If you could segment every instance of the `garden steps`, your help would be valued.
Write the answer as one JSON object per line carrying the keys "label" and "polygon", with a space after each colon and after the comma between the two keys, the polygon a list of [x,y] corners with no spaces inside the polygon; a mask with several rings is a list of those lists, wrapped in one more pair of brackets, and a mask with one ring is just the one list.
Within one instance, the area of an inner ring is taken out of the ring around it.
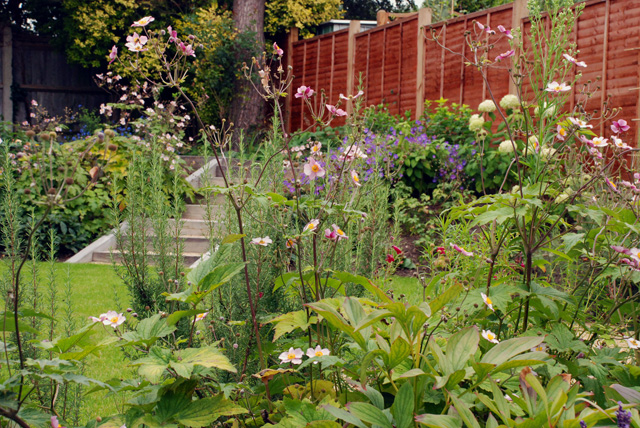
{"label": "garden steps", "polygon": [[[92,257],[92,262],[100,264],[110,264],[113,260],[117,263],[122,262],[122,255],[119,251],[113,250],[106,251],[97,251],[93,252]],[[199,252],[184,252],[183,257],[185,266],[190,266],[195,263],[199,260],[203,253]],[[152,260],[157,254],[157,253],[147,252],[147,254]]]}
{"label": "garden steps", "polygon": [[[210,254],[211,249],[209,236],[212,230],[220,224],[217,220],[224,207],[224,195],[218,194],[209,196],[197,195],[196,200],[185,205],[184,213],[181,218],[181,230],[179,238],[184,246],[184,262],[187,267],[199,262],[203,255]],[[101,263],[122,262],[122,256],[116,247],[116,228],[109,234],[101,237],[69,259],[67,263]],[[224,180],[220,175],[220,170],[214,160],[209,162],[186,178],[196,191],[202,187],[217,186],[224,186]],[[125,232],[129,225],[126,221],[119,225],[120,232]],[[153,239],[153,230],[148,228],[148,242],[151,243]],[[169,219],[167,227],[170,229],[175,227],[175,219]],[[150,249],[149,256],[154,257],[153,249]]]}

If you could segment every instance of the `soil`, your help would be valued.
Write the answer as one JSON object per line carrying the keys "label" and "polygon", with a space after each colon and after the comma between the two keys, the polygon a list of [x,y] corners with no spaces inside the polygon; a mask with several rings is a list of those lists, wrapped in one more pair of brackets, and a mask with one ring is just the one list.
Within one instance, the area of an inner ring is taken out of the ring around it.
{"label": "soil", "polygon": [[[403,251],[403,255],[411,260],[416,264],[419,263],[419,259],[423,252],[422,246],[415,245],[415,242],[421,238],[419,235],[407,235],[405,236],[400,236],[395,245],[399,247]],[[399,276],[410,277],[417,277],[417,269],[406,269],[401,267],[396,270],[395,274]]]}

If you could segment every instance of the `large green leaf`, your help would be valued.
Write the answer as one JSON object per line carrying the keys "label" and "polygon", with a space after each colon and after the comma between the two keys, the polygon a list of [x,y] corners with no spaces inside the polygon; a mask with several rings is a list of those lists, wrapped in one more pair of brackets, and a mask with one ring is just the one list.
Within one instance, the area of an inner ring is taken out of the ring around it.
{"label": "large green leaf", "polygon": [[202,279],[218,265],[221,261],[228,260],[231,255],[233,247],[232,245],[224,244],[219,246],[216,250],[212,252],[211,256],[207,259],[201,262],[193,269],[187,273],[187,280],[193,284],[199,284]]}
{"label": "large green leaf", "polygon": [[481,428],[477,420],[465,402],[453,394],[449,394],[449,396],[465,425],[469,428]]}
{"label": "large green leaf", "polygon": [[409,382],[405,382],[400,388],[397,393],[393,404],[391,408],[391,412],[394,417],[396,424],[396,428],[409,428],[413,424],[414,402],[414,394],[412,384]]}
{"label": "large green leaf", "polygon": [[446,415],[428,414],[424,414],[416,417],[416,421],[422,425],[426,426],[430,428],[460,428],[461,424],[461,420],[453,416]]}
{"label": "large green leaf", "polygon": [[307,313],[303,310],[291,312],[279,316],[268,322],[275,324],[275,329],[273,341],[275,341],[283,335],[292,331],[298,328],[304,331],[312,324],[317,323],[317,317],[313,316],[307,320]]}
{"label": "large green leaf", "polygon": [[245,263],[243,262],[235,262],[233,263],[229,263],[216,267],[201,280],[199,284],[199,288],[208,292],[212,291],[227,282],[244,269]]}
{"label": "large green leaf", "polygon": [[370,404],[362,402],[352,402],[347,405],[348,410],[355,416],[361,420],[368,423],[378,425],[384,428],[393,428],[388,419],[382,411],[376,407]]}
{"label": "large green leaf", "polygon": [[347,272],[338,271],[333,273],[333,277],[343,282],[348,283],[352,283],[360,285],[383,302],[387,303],[391,303],[392,299],[388,295],[372,282],[368,279],[362,276],[352,274]]}
{"label": "large green leaf", "polygon": [[437,313],[440,309],[453,300],[460,296],[462,289],[462,284],[458,283],[455,283],[430,303],[431,313]]}
{"label": "large green leaf", "polygon": [[366,341],[360,333],[355,331],[354,327],[349,324],[341,314],[325,299],[318,302],[306,304],[321,315],[334,327],[349,335],[363,350],[367,349]]}
{"label": "large green leaf", "polygon": [[354,426],[361,428],[368,428],[362,421],[346,410],[329,405],[321,406],[332,415],[337,418],[343,420],[348,423]]}
{"label": "large green leaf", "polygon": [[479,333],[476,327],[470,326],[457,332],[448,339],[446,349],[446,354],[452,366],[453,371],[461,370],[465,367],[467,362],[477,350],[479,342]]}
{"label": "large green leaf", "polygon": [[388,361],[388,369],[390,370],[394,368],[404,361],[411,353],[411,347],[409,343],[401,337],[398,337],[391,345]]}
{"label": "large green leaf", "polygon": [[191,309],[189,310],[183,310],[177,311],[168,316],[166,320],[166,325],[172,326],[178,323],[181,319],[187,317],[191,317],[207,311],[199,309]]}
{"label": "large green leaf", "polygon": [[513,338],[499,343],[488,351],[482,358],[480,362],[485,363],[494,364],[498,366],[515,356],[537,346],[545,340],[544,336],[526,336],[524,337]]}
{"label": "large green leaf", "polygon": [[197,400],[191,402],[185,407],[181,409],[175,414],[174,419],[178,422],[188,427],[197,428],[209,425],[221,416],[232,416],[247,413],[246,409],[229,400],[225,399],[223,393],[215,396]]}
{"label": "large green leaf", "polygon": [[[16,326],[13,312],[5,311],[7,312],[0,312],[0,331],[15,332],[16,330]],[[26,323],[18,319],[18,327],[21,332],[27,332],[37,334],[40,332]]]}
{"label": "large green leaf", "polygon": [[189,348],[177,351],[176,350],[176,355],[182,364],[187,364],[198,365],[209,368],[215,368],[235,373],[236,370],[227,357],[221,353],[215,345],[209,345],[211,346],[200,348]]}
{"label": "large green leaf", "polygon": [[149,318],[142,320],[138,325],[135,332],[127,332],[122,335],[124,339],[133,344],[138,343],[143,343],[149,346],[156,342],[160,338],[165,337],[172,333],[176,330],[176,327],[168,325],[166,320],[159,314],[157,314]]}

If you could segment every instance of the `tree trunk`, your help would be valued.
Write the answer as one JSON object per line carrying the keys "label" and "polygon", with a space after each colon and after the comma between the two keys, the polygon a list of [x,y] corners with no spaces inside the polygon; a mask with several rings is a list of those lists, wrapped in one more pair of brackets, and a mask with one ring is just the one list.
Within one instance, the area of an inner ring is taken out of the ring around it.
{"label": "tree trunk", "polygon": [[[265,103],[249,81],[242,77],[236,82],[236,95],[232,101],[230,108],[230,120],[234,125],[234,135],[233,142],[236,147],[240,130],[246,135],[259,128],[264,124],[265,110]],[[233,15],[236,28],[241,31],[247,31],[255,33],[256,44],[255,50],[246,61],[248,66],[252,55],[260,55],[264,50],[264,24],[265,0],[233,0]]]}

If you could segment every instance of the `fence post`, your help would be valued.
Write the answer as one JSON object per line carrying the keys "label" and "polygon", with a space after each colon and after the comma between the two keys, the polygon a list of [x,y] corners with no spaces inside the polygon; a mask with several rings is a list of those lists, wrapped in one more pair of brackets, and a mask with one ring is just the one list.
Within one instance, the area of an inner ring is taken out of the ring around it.
{"label": "fence post", "polygon": [[3,83],[2,94],[3,107],[2,112],[5,121],[13,123],[13,103],[11,97],[11,90],[13,83],[12,61],[13,53],[12,31],[10,26],[5,26],[3,30],[2,62]]}
{"label": "fence post", "polygon": [[[524,28],[522,20],[530,15],[527,7],[527,0],[514,0],[512,8],[512,30],[519,29],[521,30],[522,37],[524,37],[523,32]],[[509,94],[515,94],[517,90],[516,86],[512,79],[509,79]],[[520,52],[516,51],[515,59],[519,57]]]}
{"label": "fence post", "polygon": [[417,47],[416,81],[416,114],[415,119],[418,119],[422,114],[424,110],[424,79],[425,69],[426,43],[424,35],[424,27],[431,24],[432,16],[432,12],[430,8],[421,8],[418,13],[418,24]]}
{"label": "fence post", "polygon": [[[360,21],[354,21],[352,20],[349,25],[348,36],[348,47],[347,56],[348,60],[347,65],[347,94],[351,95],[355,94],[355,78],[354,74],[355,70],[355,52],[356,36],[360,31]],[[353,109],[352,103],[347,103],[347,113],[352,113]]]}
{"label": "fence post", "polygon": [[[287,69],[287,73],[290,66],[292,72],[293,74],[293,43],[299,39],[299,31],[297,27],[291,27],[287,36],[287,41],[285,53],[285,62]],[[286,132],[290,134],[291,132],[291,108],[293,93],[296,89],[291,86],[287,92],[284,109],[285,115],[284,119]]]}
{"label": "fence post", "polygon": [[388,12],[384,10],[380,10],[377,12],[376,19],[377,23],[376,24],[377,26],[381,26],[387,24],[389,21],[389,12]]}

